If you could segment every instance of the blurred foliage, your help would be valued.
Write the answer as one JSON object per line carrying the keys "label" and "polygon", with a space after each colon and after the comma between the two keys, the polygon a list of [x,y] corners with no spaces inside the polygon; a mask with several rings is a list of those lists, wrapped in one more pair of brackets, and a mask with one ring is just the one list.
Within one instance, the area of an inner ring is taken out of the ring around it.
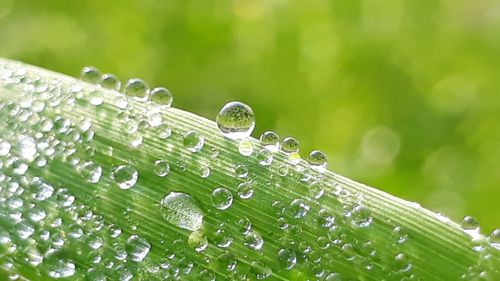
{"label": "blurred foliage", "polygon": [[92,65],[125,79],[137,76],[147,80],[152,85],[165,85],[175,94],[174,106],[214,119],[217,112],[224,103],[231,100],[240,100],[252,105],[257,117],[256,137],[265,130],[273,129],[282,136],[293,135],[301,141],[303,156],[314,148],[322,149],[330,158],[329,169],[409,200],[414,200],[435,211],[441,211],[458,221],[466,214],[479,218],[484,233],[500,225],[500,57],[500,2],[493,0],[363,0],[300,1],[270,0],[194,1],[122,0],[118,1],[0,0],[0,56],[16,59],[77,77],[82,66]]}

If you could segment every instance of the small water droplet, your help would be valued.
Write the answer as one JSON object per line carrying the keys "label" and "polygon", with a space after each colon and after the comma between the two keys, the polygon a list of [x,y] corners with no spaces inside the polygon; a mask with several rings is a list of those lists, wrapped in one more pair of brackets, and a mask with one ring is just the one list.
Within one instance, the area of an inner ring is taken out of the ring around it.
{"label": "small water droplet", "polygon": [[101,75],[100,71],[96,68],[91,66],[87,66],[82,69],[80,76],[81,80],[90,83],[95,84],[99,84],[101,80]]}
{"label": "small water droplet", "polygon": [[247,105],[243,103],[239,102],[229,102],[221,109],[216,118],[216,121],[220,131],[224,136],[230,139],[237,140],[244,139],[248,138],[251,134],[255,126],[255,118],[254,113],[251,108]]}
{"label": "small water droplet", "polygon": [[327,158],[325,154],[320,151],[316,150],[314,150],[308,155],[307,160],[310,165],[310,167],[316,170],[320,171],[324,171],[326,168],[327,162]]}
{"label": "small water droplet", "polygon": [[211,198],[212,198],[212,203],[214,207],[220,210],[224,210],[230,207],[233,201],[233,197],[232,193],[228,189],[223,187],[220,187],[213,190]]}
{"label": "small water droplet", "polygon": [[150,100],[156,103],[157,104],[162,105],[168,107],[170,107],[173,101],[173,96],[169,90],[163,87],[156,87],[151,91],[150,96]]}
{"label": "small water droplet", "polygon": [[133,167],[126,165],[122,165],[114,168],[112,172],[112,179],[115,181],[119,188],[124,189],[129,189],[135,185],[138,179],[139,174],[138,173]]}
{"label": "small water droplet", "polygon": [[235,171],[237,177],[242,178],[246,178],[248,175],[248,168],[247,166],[243,164],[240,164],[236,166]]}
{"label": "small water droplet", "polygon": [[280,249],[278,252],[277,257],[278,255],[278,260],[280,264],[283,268],[288,269],[288,270],[293,268],[297,262],[297,258],[295,252],[291,251],[287,249]]}
{"label": "small water droplet", "polygon": [[240,141],[238,145],[238,150],[241,155],[245,156],[249,156],[253,153],[254,147],[252,142],[250,141]]}
{"label": "small water droplet", "polygon": [[127,240],[126,250],[129,257],[132,261],[139,262],[143,261],[149,252],[151,248],[151,245],[148,240],[139,236],[135,234],[130,236]]}
{"label": "small water droplet", "polygon": [[277,152],[280,148],[279,136],[274,132],[272,131],[267,131],[263,133],[262,133],[260,137],[261,144],[267,149],[274,152]]}
{"label": "small water droplet", "polygon": [[184,134],[183,139],[183,144],[189,151],[194,152],[198,152],[203,148],[204,144],[204,138],[198,135],[196,132],[191,131]]}
{"label": "small water droplet", "polygon": [[5,156],[10,152],[11,146],[8,142],[0,138],[0,156]]}
{"label": "small water droplet", "polygon": [[465,233],[466,233],[472,237],[472,238],[477,239],[475,238],[480,238],[480,232],[479,223],[474,217],[470,216],[465,216],[462,221],[461,224],[461,226]]}
{"label": "small water droplet", "polygon": [[489,236],[489,241],[490,245],[499,250],[500,250],[500,229],[494,229]]}
{"label": "small water droplet", "polygon": [[299,199],[294,199],[290,204],[290,211],[294,218],[301,218],[307,215],[308,212],[310,208],[310,206],[306,204],[306,203],[303,199],[297,198]]}
{"label": "small water droplet", "polygon": [[187,229],[193,231],[200,229],[202,227],[203,219],[203,214],[202,210],[198,207],[196,203],[192,197],[184,193],[180,192],[171,192],[163,198],[160,203],[161,211],[163,218],[170,223],[182,228]]}
{"label": "small water droplet", "polygon": [[271,151],[266,149],[262,149],[261,152],[260,150],[257,157],[260,165],[265,166],[270,166],[273,161],[273,155]]}
{"label": "small water droplet", "polygon": [[88,183],[98,183],[102,175],[102,169],[99,165],[89,161],[90,162],[85,162],[81,167],[82,176],[85,178]]}
{"label": "small water droplet", "polygon": [[264,242],[264,241],[261,235],[256,231],[252,229],[248,231],[247,231],[244,236],[244,245],[254,250],[258,250],[262,249]]}
{"label": "small water droplet", "polygon": [[164,177],[168,175],[170,171],[170,166],[166,160],[156,160],[155,163],[154,171],[156,175],[160,177]]}
{"label": "small water droplet", "polygon": [[369,227],[372,223],[373,219],[371,215],[371,210],[367,207],[363,205],[359,205],[359,206],[354,207],[350,213],[351,217],[351,224],[357,227],[362,228]]}
{"label": "small water droplet", "polygon": [[237,190],[238,194],[238,196],[242,199],[249,199],[253,196],[254,190],[251,182],[241,182],[238,186]]}
{"label": "small water droplet", "polygon": [[191,232],[188,238],[188,243],[191,248],[195,249],[195,251],[200,252],[204,251],[207,247],[208,245],[208,241],[201,231],[194,231],[192,232]]}
{"label": "small water droplet", "polygon": [[300,147],[299,143],[295,138],[291,137],[287,137],[283,139],[281,146],[282,151],[289,154],[291,153],[298,152]]}
{"label": "small water droplet", "polygon": [[261,262],[255,261],[251,263],[250,270],[251,272],[257,280],[260,280],[265,279],[271,276],[272,274],[272,270],[268,266]]}
{"label": "small water droplet", "polygon": [[101,83],[100,83],[103,88],[119,91],[121,87],[121,82],[115,75],[111,74],[103,74],[102,77]]}
{"label": "small water droplet", "polygon": [[146,82],[141,79],[137,78],[133,78],[128,80],[125,86],[125,94],[128,96],[134,97],[142,101],[144,101],[147,99],[149,91],[149,87],[146,83]]}

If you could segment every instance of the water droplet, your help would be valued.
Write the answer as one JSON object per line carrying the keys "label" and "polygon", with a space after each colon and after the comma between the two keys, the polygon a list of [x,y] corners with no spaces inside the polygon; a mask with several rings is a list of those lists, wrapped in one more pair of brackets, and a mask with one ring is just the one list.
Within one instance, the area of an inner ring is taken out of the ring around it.
{"label": "water droplet", "polygon": [[373,219],[371,216],[371,211],[368,207],[361,205],[360,205],[353,208],[350,215],[351,215],[351,221],[352,225],[356,226],[361,228],[368,227],[372,224]]}
{"label": "water droplet", "polygon": [[139,236],[135,234],[133,235],[132,235],[127,239],[127,243],[126,248],[127,254],[131,260],[137,262],[141,262],[146,257],[149,252],[151,248],[151,245],[148,240]]}
{"label": "water droplet", "polygon": [[80,76],[81,80],[82,80],[89,83],[95,84],[99,84],[99,83],[101,80],[101,75],[100,71],[96,68],[91,66],[87,66],[82,69]]}
{"label": "water droplet", "polygon": [[470,216],[465,216],[462,221],[461,224],[461,226],[465,233],[466,233],[472,237],[472,238],[477,239],[475,238],[480,238],[480,232],[479,223],[474,217]]}
{"label": "water droplet", "polygon": [[170,137],[172,133],[171,127],[166,124],[162,124],[157,127],[156,126],[156,131],[158,135],[158,138],[162,139],[166,139]]}
{"label": "water droplet", "polygon": [[59,260],[58,261],[53,264],[52,263],[51,269],[48,274],[50,277],[58,279],[63,278],[72,277],[75,273],[75,264],[69,261]]}
{"label": "water droplet", "polygon": [[252,142],[250,141],[240,141],[238,145],[238,151],[239,151],[241,155],[246,156],[250,156],[253,152],[254,148]]}
{"label": "water droplet", "polygon": [[178,192],[171,192],[161,200],[160,205],[163,218],[170,223],[182,228],[193,231],[200,229],[202,227],[203,219],[203,213],[201,209],[196,205],[196,203],[192,197],[184,193]]}
{"label": "water droplet", "polygon": [[142,101],[146,100],[148,96],[149,88],[145,81],[141,79],[137,78],[133,78],[128,80],[125,86],[125,94],[129,96],[137,98]]}
{"label": "water droplet", "polygon": [[260,137],[260,141],[263,146],[267,149],[271,151],[276,152],[280,149],[279,137],[275,132],[271,131],[267,131],[263,133],[262,133]]}
{"label": "water droplet", "polygon": [[173,100],[173,96],[169,90],[163,87],[156,87],[151,91],[150,96],[150,100],[156,103],[157,104],[169,107],[171,106]]}
{"label": "water droplet", "polygon": [[496,229],[492,231],[489,237],[489,241],[490,245],[494,247],[495,248],[500,250],[500,229]]}
{"label": "water droplet", "polygon": [[244,236],[244,245],[254,250],[258,250],[262,249],[264,242],[264,241],[261,235],[257,231],[250,229],[252,230],[247,231]]}
{"label": "water droplet", "polygon": [[10,152],[11,146],[8,142],[0,138],[0,156],[5,156]]}
{"label": "water droplet", "polygon": [[112,179],[115,181],[119,188],[124,189],[129,189],[135,185],[138,179],[138,172],[133,167],[125,165],[121,165],[114,168],[112,172]]}
{"label": "water droplet", "polygon": [[102,175],[102,169],[99,165],[92,162],[86,162],[82,165],[81,169],[82,175],[86,180],[87,182],[92,183],[98,183]]}
{"label": "water droplet", "polygon": [[229,102],[221,109],[216,118],[216,121],[220,131],[226,137],[234,140],[245,139],[249,137],[253,130],[255,126],[255,118],[254,113],[251,108],[247,105],[243,103],[239,102]]}
{"label": "water droplet", "polygon": [[237,189],[238,195],[241,199],[249,199],[253,196],[254,190],[252,184],[248,182],[243,182],[239,184]]}
{"label": "water droplet", "polygon": [[208,245],[208,241],[201,231],[194,231],[192,232],[191,232],[188,238],[188,243],[191,248],[195,249],[195,251],[200,252],[204,251],[207,247]]}
{"label": "water droplet", "polygon": [[273,155],[271,151],[266,149],[261,149],[263,150],[259,151],[258,158],[257,156],[260,165],[265,166],[270,166],[273,161]]}
{"label": "water droplet", "polygon": [[103,93],[99,90],[95,90],[91,92],[90,91],[88,98],[89,96],[89,100],[90,104],[95,105],[93,106],[98,106],[102,104],[104,100],[103,97]]}
{"label": "water droplet", "polygon": [[268,278],[272,273],[272,271],[268,266],[261,262],[260,262],[255,261],[251,263],[250,270],[251,272],[257,280],[260,280]]}
{"label": "water droplet", "polygon": [[226,248],[230,246],[232,244],[233,240],[229,235],[227,235],[224,229],[218,229],[215,233],[214,237],[214,241],[218,247],[222,248]]}
{"label": "water droplet", "polygon": [[189,151],[193,152],[197,152],[201,150],[203,148],[204,144],[204,138],[200,136],[196,133],[192,131],[191,131],[184,134],[183,139],[183,144]]}
{"label": "water droplet", "polygon": [[101,83],[100,83],[103,88],[119,91],[121,87],[121,82],[115,75],[111,74],[103,74]]}
{"label": "water droplet", "polygon": [[303,199],[297,198],[299,199],[294,199],[290,204],[290,211],[294,218],[301,218],[305,216],[308,212],[310,208]]}
{"label": "water droplet", "polygon": [[156,175],[160,177],[164,177],[169,174],[170,170],[170,166],[166,160],[156,160],[155,163],[154,171]]}
{"label": "water droplet", "polygon": [[310,165],[310,167],[316,170],[320,171],[324,171],[326,168],[327,162],[327,158],[325,154],[320,151],[316,150],[314,150],[308,155],[307,160]]}
{"label": "water droplet", "polygon": [[295,252],[291,251],[287,249],[280,249],[278,252],[277,257],[278,255],[278,260],[281,266],[288,270],[293,268],[297,262],[297,258]]}
{"label": "water droplet", "polygon": [[284,138],[281,145],[281,149],[286,153],[291,153],[298,152],[300,147],[299,143],[295,138],[291,137],[287,137],[285,138]]}
{"label": "water droplet", "polygon": [[230,207],[233,201],[233,196],[231,192],[227,189],[223,187],[220,187],[213,190],[211,198],[212,198],[212,203],[214,207],[220,210],[224,210]]}

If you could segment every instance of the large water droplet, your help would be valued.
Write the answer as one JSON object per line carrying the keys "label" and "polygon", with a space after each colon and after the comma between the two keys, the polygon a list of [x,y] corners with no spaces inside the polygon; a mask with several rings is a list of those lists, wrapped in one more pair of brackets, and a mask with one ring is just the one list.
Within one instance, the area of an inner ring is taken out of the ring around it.
{"label": "large water droplet", "polygon": [[134,234],[130,236],[127,240],[126,250],[130,260],[137,262],[141,262],[147,255],[151,249],[151,245],[148,240],[139,236]]}
{"label": "large water droplet", "polygon": [[162,105],[168,107],[170,107],[173,101],[173,96],[169,90],[163,87],[156,87],[151,91],[150,96],[150,100],[156,103],[157,104]]}
{"label": "large water droplet", "polygon": [[160,203],[161,211],[163,218],[170,223],[182,228],[187,229],[193,231],[200,229],[202,227],[203,219],[203,213],[201,209],[197,206],[195,200],[190,196],[184,193],[180,192],[171,192],[162,199]]}
{"label": "large water droplet", "polygon": [[220,210],[224,210],[230,207],[233,201],[233,196],[231,192],[227,189],[223,187],[219,187],[214,190],[211,197],[212,199],[212,203],[214,207]]}
{"label": "large water droplet", "polygon": [[125,86],[125,94],[129,96],[131,96],[143,101],[147,99],[149,90],[149,88],[146,82],[141,79],[137,78],[133,78],[128,80]]}
{"label": "large water droplet", "polygon": [[193,152],[197,152],[201,150],[203,148],[204,144],[204,138],[198,135],[196,132],[191,131],[184,134],[183,139],[183,144],[189,151]]}
{"label": "large water droplet", "polygon": [[243,103],[239,102],[229,102],[221,109],[216,118],[216,121],[220,131],[226,137],[235,140],[248,138],[252,132],[255,126],[255,118],[254,113],[251,108],[247,105]]}
{"label": "large water droplet", "polygon": [[138,172],[133,167],[125,165],[120,165],[122,166],[115,167],[112,172],[112,178],[118,186],[119,188],[124,189],[128,189],[134,186],[136,183],[138,179]]}

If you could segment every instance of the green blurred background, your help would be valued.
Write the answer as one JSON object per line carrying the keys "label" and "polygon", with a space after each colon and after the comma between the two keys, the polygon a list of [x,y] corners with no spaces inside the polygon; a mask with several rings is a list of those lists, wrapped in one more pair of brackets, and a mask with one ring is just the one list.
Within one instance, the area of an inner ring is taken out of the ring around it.
{"label": "green blurred background", "polygon": [[0,56],[19,60],[77,77],[82,66],[92,65],[125,79],[138,76],[155,85],[165,85],[175,94],[174,106],[214,119],[221,106],[230,100],[240,100],[252,105],[257,117],[255,137],[265,130],[274,130],[282,136],[292,135],[299,139],[304,157],[313,148],[323,150],[329,157],[329,168],[342,174],[448,215],[456,221],[469,214],[479,219],[484,233],[500,225],[500,2],[496,0],[354,0],[308,1],[265,0],[191,1],[131,0],[110,1],[94,0],[74,1],[0,0]]}

